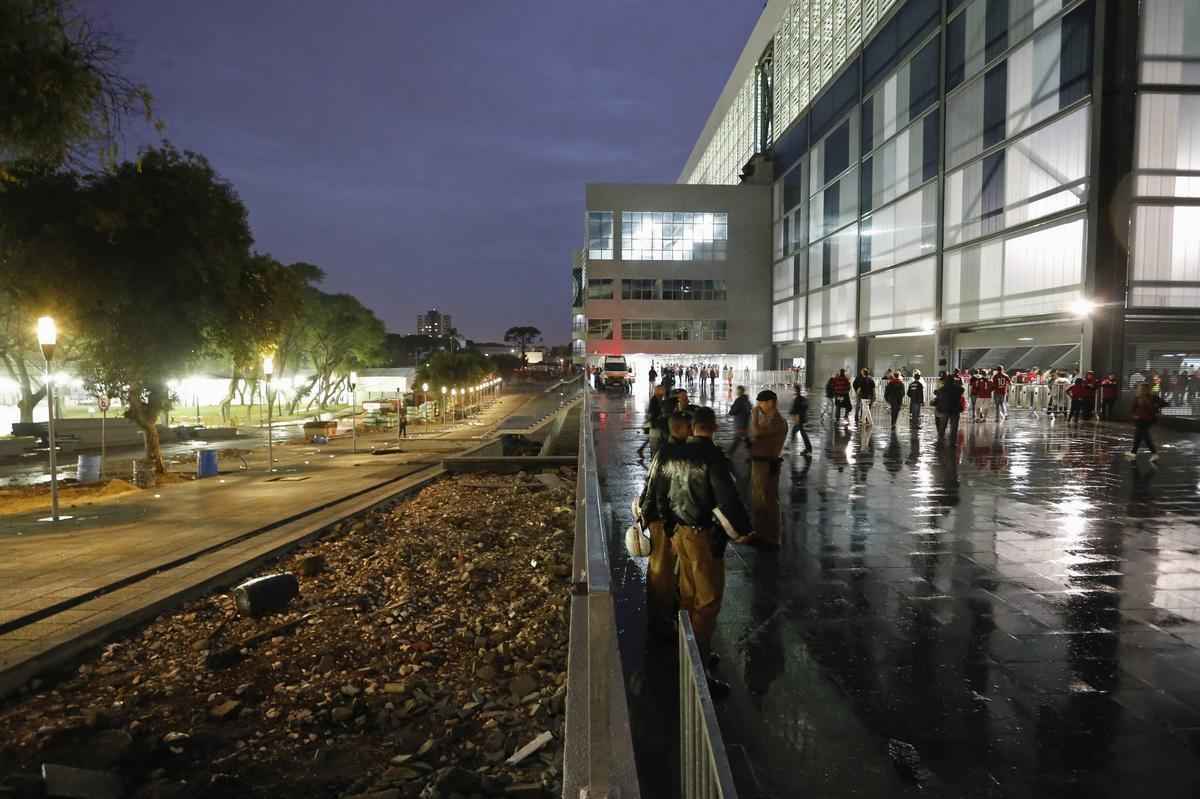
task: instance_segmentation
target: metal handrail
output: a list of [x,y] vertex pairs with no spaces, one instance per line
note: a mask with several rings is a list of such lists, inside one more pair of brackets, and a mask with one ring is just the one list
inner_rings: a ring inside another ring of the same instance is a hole
[[579,462],[576,491],[576,520],[571,617],[563,793],[565,799],[640,799],[623,674],[619,654],[608,547],[591,419],[590,391],[585,389],[580,414]]
[[685,799],[738,799],[730,765],[707,682],[705,669],[691,623],[686,610],[678,613],[679,647],[681,795]]

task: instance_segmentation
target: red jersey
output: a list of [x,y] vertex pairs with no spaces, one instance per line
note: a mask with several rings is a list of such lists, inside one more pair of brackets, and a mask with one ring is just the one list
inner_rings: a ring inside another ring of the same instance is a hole
[[832,388],[835,396],[841,396],[849,394],[850,385],[850,381],[847,376],[838,375],[832,378]]
[[997,396],[1005,396],[1008,392],[1011,381],[1007,374],[998,374],[993,379],[993,394]]
[[1091,394],[1091,392],[1086,385],[1081,383],[1082,384],[1073,384],[1067,391],[1068,395],[1073,399],[1078,400],[1082,400],[1088,398]]
[[992,381],[985,377],[975,379],[972,383],[972,396],[979,398],[991,398],[993,391],[993,386]]

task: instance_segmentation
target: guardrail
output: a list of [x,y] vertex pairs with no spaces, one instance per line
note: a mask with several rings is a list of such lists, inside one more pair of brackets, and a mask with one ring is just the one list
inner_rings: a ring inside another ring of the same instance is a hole
[[521,407],[519,411],[500,423],[495,430],[495,434],[528,433],[558,411],[564,405],[574,400],[583,386],[583,377],[580,375],[551,385],[537,397]]
[[623,673],[619,653],[606,530],[591,421],[590,392],[585,390],[581,413],[576,500],[576,522],[566,708],[563,799],[640,799]]
[[708,687],[705,670],[695,635],[686,611],[680,611],[678,617],[680,708],[680,747],[681,793],[683,799],[736,799],[737,794],[727,754]]

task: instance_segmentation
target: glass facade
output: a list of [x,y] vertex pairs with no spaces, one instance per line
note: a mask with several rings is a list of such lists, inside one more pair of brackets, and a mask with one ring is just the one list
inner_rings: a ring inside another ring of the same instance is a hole
[[614,229],[613,224],[614,214],[610,211],[591,211],[587,213],[588,236],[588,258],[595,260],[612,260],[614,252],[613,240]]
[[1136,133],[1134,199],[1128,305],[1132,308],[1200,308],[1200,4],[1192,0],[1156,0],[1144,4],[1140,39],[1138,113]]
[[726,259],[728,242],[728,214],[723,212],[623,211],[621,217],[621,256],[623,260],[672,261],[720,261]]
[[660,298],[657,279],[622,279],[622,300],[656,300]]
[[613,323],[611,319],[588,319],[588,339],[594,339],[611,340],[613,337]]
[[727,322],[723,320],[673,320],[625,319],[621,324],[622,339],[630,341],[725,341],[727,337]]
[[723,301],[727,299],[727,293],[726,282],[721,280],[680,280],[668,279],[662,281],[662,300],[691,301]]

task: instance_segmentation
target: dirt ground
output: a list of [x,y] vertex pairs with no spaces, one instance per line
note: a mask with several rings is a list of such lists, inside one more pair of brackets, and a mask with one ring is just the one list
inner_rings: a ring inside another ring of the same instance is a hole
[[[0,785],[36,791],[43,762],[95,769],[119,776],[129,797],[335,797],[377,792],[380,797],[556,796],[560,794],[571,549],[574,526],[574,471],[566,469],[550,477],[471,475],[443,479],[407,501],[343,523],[320,540],[262,572],[298,574],[301,591],[283,612],[259,618],[241,617],[229,592],[191,603],[92,653],[69,673],[36,681],[0,705]],[[535,740],[542,743],[516,763],[510,759]]]
[[[59,484],[59,502],[60,508],[84,506],[140,490],[136,486],[124,480],[118,479],[110,479],[99,483],[82,485],[69,480]],[[49,510],[51,506],[50,489],[48,483],[34,486],[23,486],[0,488],[0,516],[21,514],[38,510]]]

